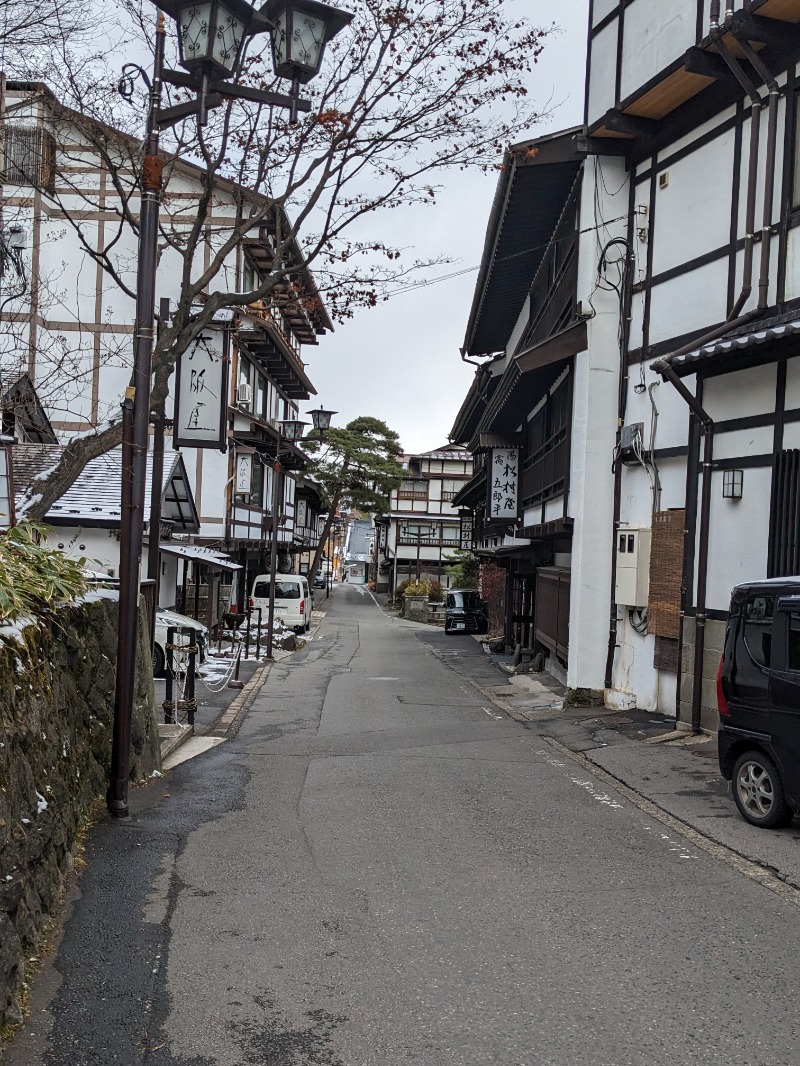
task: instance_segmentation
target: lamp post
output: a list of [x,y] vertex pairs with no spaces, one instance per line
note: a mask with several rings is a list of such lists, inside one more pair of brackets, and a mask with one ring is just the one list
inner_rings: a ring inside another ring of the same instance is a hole
[[[272,537],[270,549],[270,572],[267,634],[266,659],[272,659],[275,603],[275,587],[277,576],[277,539],[280,503],[280,491],[282,467],[281,460],[282,447],[284,440],[298,445],[311,438],[304,438],[303,432],[308,423],[300,420],[283,420],[278,423],[275,460],[273,464],[272,507]],[[310,411],[313,428],[319,432],[319,440],[323,441],[325,429],[330,428],[331,418],[337,412],[320,409]]]
[[[152,79],[137,64],[124,65],[119,87],[122,96],[132,97],[133,69],[144,80],[150,94],[140,182],[140,216],[132,384],[126,391],[123,407],[120,566],[117,665],[110,779],[106,802],[113,817],[127,817],[131,731],[134,697],[138,615],[154,323],[158,231],[163,165],[159,150],[159,131],[195,114],[201,126],[206,123],[209,108],[220,106],[225,95],[290,109],[290,120],[296,123],[298,111],[310,111],[310,102],[298,99],[298,84],[307,82],[320,70],[325,44],[351,21],[352,15],[318,2],[293,4],[292,0],[272,0],[259,11],[245,0],[154,0],[156,6],[174,18],[177,28],[181,64],[187,73],[164,69],[166,29],[164,15],[158,15]],[[246,38],[262,32],[272,32],[276,76],[293,80],[291,96],[229,83],[237,75]],[[161,107],[163,81],[196,91],[196,99],[165,109]]]

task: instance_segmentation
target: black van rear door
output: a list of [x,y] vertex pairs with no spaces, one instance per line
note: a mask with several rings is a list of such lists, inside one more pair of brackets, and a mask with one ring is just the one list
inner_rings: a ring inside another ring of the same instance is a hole
[[773,667],[770,678],[770,693],[773,747],[782,769],[785,789],[793,803],[800,803],[800,595],[780,598],[774,620],[774,634]]

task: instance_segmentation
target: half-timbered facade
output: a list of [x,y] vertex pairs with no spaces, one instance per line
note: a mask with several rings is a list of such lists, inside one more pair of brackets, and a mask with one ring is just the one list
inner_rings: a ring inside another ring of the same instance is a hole
[[[130,378],[137,240],[124,212],[139,210],[135,192],[123,210],[113,182],[129,180],[125,161],[133,143],[122,134],[104,127],[110,145],[105,158],[87,132],[87,120],[62,106],[45,85],[7,82],[4,110],[3,251],[0,369],[3,387],[25,375],[34,385],[59,439],[93,429],[116,411]],[[301,405],[315,393],[301,354],[332,326],[307,269],[260,303],[219,313],[198,341],[212,347],[225,364],[219,387],[226,399],[219,420],[219,440],[211,447],[193,446],[192,417],[181,430],[173,401],[177,392],[173,374],[167,413],[166,445],[180,448],[200,522],[191,541],[232,554],[245,572],[238,592],[243,603],[254,575],[265,568],[271,536],[278,538],[281,568],[295,569],[298,554],[307,548],[317,518],[304,506],[296,529],[295,477],[307,464],[303,451],[282,441],[280,484],[272,490],[280,420],[302,418]],[[254,289],[275,258],[276,217],[268,216],[227,256],[218,283],[238,293]],[[201,194],[201,170],[174,158],[166,166],[167,188],[162,207],[162,231],[177,244],[193,222],[192,207]],[[221,179],[215,182],[213,209],[199,253],[208,265],[211,249],[234,223],[248,192]],[[161,247],[157,280],[157,307],[178,299],[183,263],[166,239]],[[97,257],[107,253],[121,284],[116,283],[88,253],[89,248]],[[108,171],[116,137],[120,143],[118,174]]]
[[[514,198],[515,173],[548,169],[541,139],[531,159],[518,154],[501,176],[464,353],[486,357],[454,428],[454,436],[491,461],[492,449],[519,448],[520,494],[515,523],[481,525],[485,486],[475,480],[460,501],[476,508],[478,551],[509,570],[507,635],[558,660],[571,687],[601,691],[611,706],[637,706],[675,715],[694,729],[715,725],[715,678],[731,586],[738,582],[800,571],[800,385],[800,260],[797,235],[800,218],[800,0],[675,0],[592,0],[590,14],[585,126],[575,140],[580,176],[570,195],[577,196],[573,310],[573,330],[586,327],[586,350],[571,353],[568,374],[530,388],[523,384],[531,359],[525,334],[532,315],[559,322],[557,246],[564,217],[552,225],[547,246],[557,265],[546,284],[548,311],[540,305],[541,264],[521,263],[516,281],[490,286],[512,254],[540,242],[534,219],[547,186],[545,176],[532,178],[525,196],[530,218]],[[541,584],[543,534],[553,537],[551,576]],[[544,635],[541,619],[546,610],[557,620]],[[498,327],[480,343],[480,323]],[[512,545],[511,535],[530,539],[530,545]]]
[[453,502],[472,474],[472,456],[466,449],[455,446],[448,446],[416,455],[407,455],[403,460],[405,475],[399,486],[391,491],[388,512],[378,523],[378,582],[381,587],[386,582],[391,592],[400,581],[416,577],[446,581],[444,567],[448,556],[460,546],[459,516]]

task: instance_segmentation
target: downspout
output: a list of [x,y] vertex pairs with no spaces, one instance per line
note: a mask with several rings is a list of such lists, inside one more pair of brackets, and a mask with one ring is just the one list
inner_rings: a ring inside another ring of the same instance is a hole
[[[652,363],[650,367],[673,385],[703,426],[704,444],[697,572],[695,650],[694,654],[691,723],[692,733],[701,732],[702,687],[706,618],[707,581],[714,437],[714,422],[677,375],[672,365],[675,358],[704,345],[761,314],[766,306],[769,281],[770,244],[776,148],[778,87],[774,79],[747,42],[743,42],[743,49],[769,89],[769,119],[762,231],[762,244],[759,287],[759,300],[756,308],[741,316],[740,312],[752,292],[753,251],[760,115],[765,105],[760,95],[729,51],[722,38],[717,22],[712,34],[720,54],[752,101],[750,152],[748,171],[748,190],[745,229],[745,252],[742,289],[726,320],[722,325],[666,357]],[[718,16],[719,2],[712,4],[712,20],[715,7]]]
[[767,152],[765,163],[765,184],[763,204],[758,308],[763,311],[768,305],[768,298],[773,206],[774,198],[774,181],[777,135],[777,116],[780,91],[777,81],[751,46],[748,41],[742,40],[739,44],[753,67],[764,82],[769,92],[768,115]]
[[672,384],[702,424],[704,433],[704,448],[702,466],[702,485],[697,572],[695,627],[695,642],[691,718],[691,729],[693,734],[701,733],[702,686],[705,638],[708,558],[710,531],[711,492],[714,438],[714,422],[677,375],[669,363],[658,368],[663,378]]
[[[623,306],[624,332],[620,355],[620,380],[618,394],[618,421],[616,442],[619,446],[621,428],[625,423],[629,377],[628,358],[632,309],[634,259],[632,251],[633,246],[635,183],[631,178],[629,196],[629,212],[626,257],[625,285]],[[621,512],[622,464],[618,458],[614,470],[613,515],[612,522],[613,533],[612,537],[609,635],[604,682],[604,688],[609,691],[613,686],[613,672],[618,633],[618,605],[616,601],[616,573],[617,567],[616,544]]]

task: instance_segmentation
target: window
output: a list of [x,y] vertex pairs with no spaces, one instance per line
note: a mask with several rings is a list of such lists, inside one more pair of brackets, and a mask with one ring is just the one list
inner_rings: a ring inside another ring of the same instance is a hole
[[4,184],[30,186],[52,192],[55,186],[56,148],[54,137],[47,131],[38,127],[6,126],[2,156],[3,160],[2,177]]
[[267,390],[266,381],[263,375],[258,374],[257,379],[256,396],[254,409],[254,413],[260,418],[266,418],[266,400]]
[[800,492],[800,449],[787,449],[775,455],[773,466],[769,532],[767,577],[779,577],[796,574],[800,569],[800,509],[797,505]]
[[763,667],[768,667],[771,661],[772,629],[774,606],[774,597],[762,595],[754,595],[748,599],[745,605],[743,614],[744,622],[744,642],[750,656],[757,665]]
[[[300,584],[293,582],[284,582],[277,580],[275,586],[275,599],[294,600],[298,600],[302,598]],[[254,598],[265,599],[270,599],[270,581],[257,581],[254,587],[252,595]]]
[[800,672],[800,612],[792,612],[789,617],[788,650],[788,670]]
[[398,489],[398,498],[403,499],[421,499],[426,500],[428,497],[428,482],[424,480],[410,479],[404,479],[401,483]]
[[800,94],[795,93],[794,98],[794,130],[793,153],[793,176],[791,206],[794,208],[800,208]]

